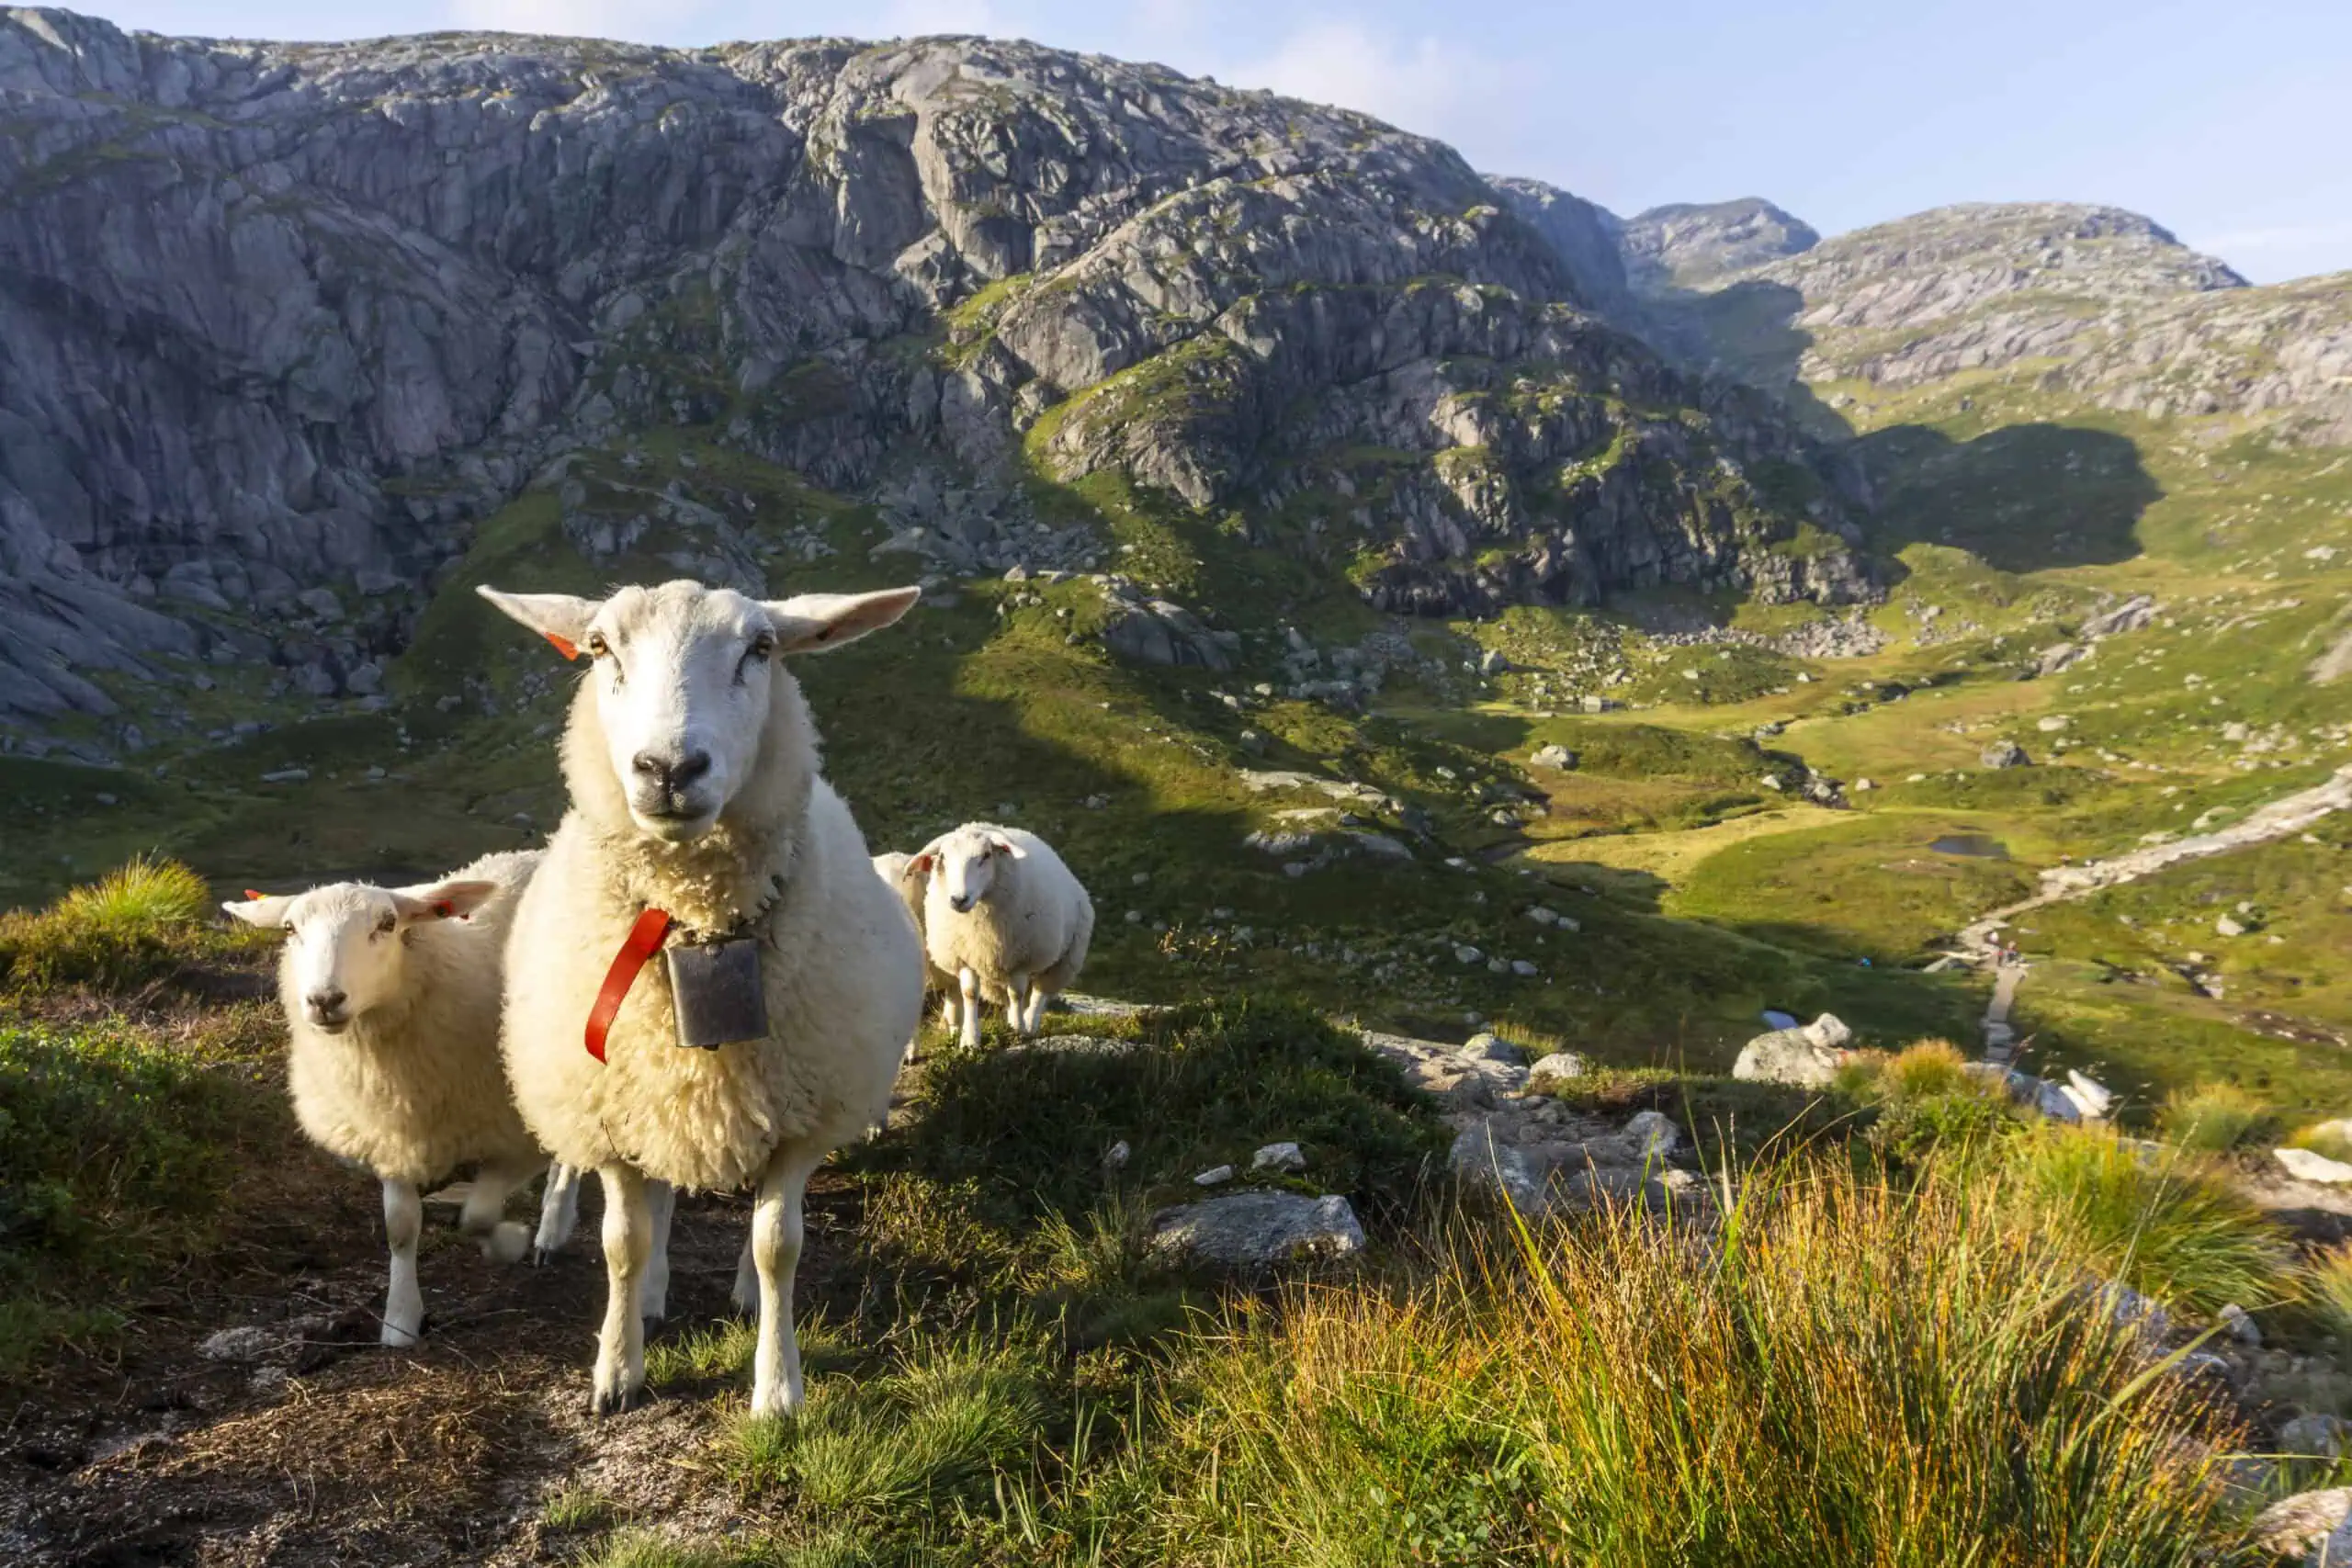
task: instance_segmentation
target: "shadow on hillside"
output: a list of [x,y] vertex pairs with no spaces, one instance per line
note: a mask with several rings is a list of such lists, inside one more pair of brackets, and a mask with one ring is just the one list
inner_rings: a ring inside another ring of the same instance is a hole
[[2014,572],[2125,561],[2141,554],[2137,525],[2163,492],[2130,439],[2104,431],[2040,423],[2007,425],[1962,443],[1919,424],[1894,426],[1860,438],[1853,450],[1877,492],[1875,543],[1889,555],[1913,543],[1928,543],[1966,549],[1998,570]]

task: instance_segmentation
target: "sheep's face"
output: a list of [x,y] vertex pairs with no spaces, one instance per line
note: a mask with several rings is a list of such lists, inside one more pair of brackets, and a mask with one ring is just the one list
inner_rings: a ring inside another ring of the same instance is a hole
[[298,896],[276,897],[222,904],[224,911],[251,926],[285,931],[286,945],[281,960],[281,987],[285,1005],[322,1033],[340,1034],[357,1018],[397,998],[404,983],[403,960],[413,928],[422,923],[465,916],[495,894],[498,884],[486,881],[453,881],[398,890],[354,883],[333,884]]
[[625,587],[602,603],[561,595],[515,595],[481,589],[503,612],[548,637],[560,649],[589,656],[596,711],[610,764],[633,824],[646,835],[687,842],[710,831],[753,773],[764,742],[775,682],[791,680],[777,661],[786,653],[837,647],[899,619],[921,594],[913,587],[859,595],[810,595],[767,603],[684,580],[651,588]]
[[907,866],[907,874],[929,877],[956,913],[967,913],[987,899],[997,885],[999,869],[1006,861],[1022,858],[1024,852],[1013,840],[994,830],[967,827],[942,838],[916,856]]

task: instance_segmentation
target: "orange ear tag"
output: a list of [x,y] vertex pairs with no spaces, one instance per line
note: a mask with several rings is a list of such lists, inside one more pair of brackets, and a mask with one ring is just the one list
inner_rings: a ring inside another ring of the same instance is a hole
[[266,895],[259,891],[248,888],[244,890],[244,897],[250,901],[260,901],[266,898]]
[[579,650],[576,645],[568,639],[553,633],[542,633],[544,637],[566,660],[575,660],[579,656]]

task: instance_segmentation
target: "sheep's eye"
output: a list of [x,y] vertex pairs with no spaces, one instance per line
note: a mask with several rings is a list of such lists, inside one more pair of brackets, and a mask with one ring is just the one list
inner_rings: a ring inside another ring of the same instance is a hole
[[591,632],[582,646],[592,659],[605,657],[610,651],[608,644],[601,633]]
[[750,650],[751,657],[765,660],[774,656],[776,646],[776,639],[772,632],[762,632],[752,638]]
[[394,914],[387,913],[379,917],[375,929],[379,934],[389,934],[395,929],[397,921]]
[[282,923],[281,930],[289,936],[298,934],[298,928],[292,920],[288,919]]

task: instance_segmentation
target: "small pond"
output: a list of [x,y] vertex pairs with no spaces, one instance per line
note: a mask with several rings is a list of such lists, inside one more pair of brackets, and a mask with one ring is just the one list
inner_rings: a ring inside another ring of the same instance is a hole
[[1928,847],[1936,852],[1968,857],[2005,860],[2010,858],[2007,846],[1998,840],[1981,834],[1962,833],[1945,836],[1933,840]]

